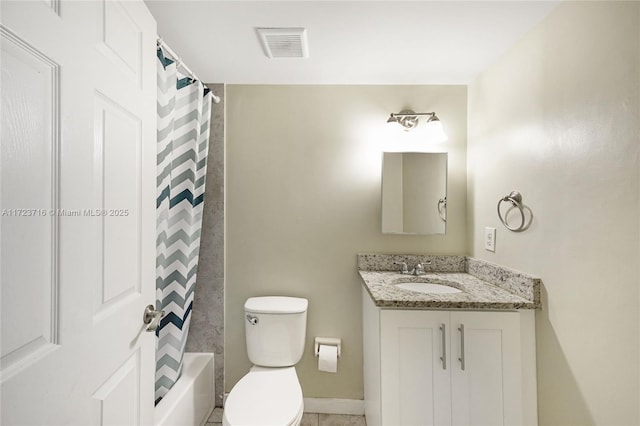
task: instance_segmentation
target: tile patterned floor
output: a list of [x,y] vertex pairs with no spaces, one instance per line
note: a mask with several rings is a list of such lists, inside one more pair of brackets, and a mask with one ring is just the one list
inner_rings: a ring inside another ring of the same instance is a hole
[[[300,426],[366,426],[366,424],[364,416],[349,415],[329,414],[304,413]],[[207,421],[206,426],[222,426],[222,408],[216,407]]]
[[301,426],[366,426],[366,424],[364,416],[334,414],[326,414],[304,413],[301,424]]

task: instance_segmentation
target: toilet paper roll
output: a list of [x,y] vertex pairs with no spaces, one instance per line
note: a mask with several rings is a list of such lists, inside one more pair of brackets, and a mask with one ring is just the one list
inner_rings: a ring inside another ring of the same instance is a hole
[[337,371],[337,363],[338,357],[337,350],[337,346],[321,345],[319,347],[318,365],[318,369],[321,371],[336,373]]

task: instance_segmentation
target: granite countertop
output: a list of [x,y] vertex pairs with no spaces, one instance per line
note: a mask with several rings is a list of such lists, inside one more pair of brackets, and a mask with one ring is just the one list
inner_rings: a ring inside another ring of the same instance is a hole
[[[402,275],[396,272],[382,271],[359,271],[365,285],[376,306],[388,308],[428,308],[451,309],[501,309],[505,310],[520,309],[532,309],[536,307],[534,303],[466,273],[429,273],[419,276]],[[461,289],[462,293],[438,294],[425,294],[397,288],[392,282],[399,279],[404,282],[431,280],[438,281],[445,281],[447,285]]]
[[[426,267],[427,273],[419,276],[406,275],[390,270],[389,265],[398,258],[407,256],[375,255],[358,255],[359,272],[365,287],[376,306],[383,308],[408,309],[472,309],[501,310],[534,309],[540,308],[540,280],[525,274],[475,259],[458,256],[416,256]],[[395,287],[398,282],[426,282],[424,281],[440,282],[463,291],[459,293],[437,294],[416,292]]]

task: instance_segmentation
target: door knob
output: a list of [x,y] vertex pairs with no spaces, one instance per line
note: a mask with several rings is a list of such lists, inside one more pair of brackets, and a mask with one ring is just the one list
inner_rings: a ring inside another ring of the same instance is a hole
[[161,319],[165,314],[165,310],[155,310],[154,305],[147,305],[144,311],[143,318],[143,323],[148,325],[146,329],[147,332],[155,332],[159,325]]

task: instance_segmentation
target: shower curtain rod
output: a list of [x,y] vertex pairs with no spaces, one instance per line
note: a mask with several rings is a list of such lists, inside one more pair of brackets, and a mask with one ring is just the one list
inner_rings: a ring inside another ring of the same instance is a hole
[[[181,67],[189,74],[191,78],[201,81],[195,74],[182,60],[166,43],[162,38],[158,36],[157,39],[157,46],[163,48],[166,52],[170,54],[175,61],[177,67]],[[222,100],[211,91],[212,97],[213,102],[217,104]]]

